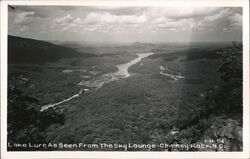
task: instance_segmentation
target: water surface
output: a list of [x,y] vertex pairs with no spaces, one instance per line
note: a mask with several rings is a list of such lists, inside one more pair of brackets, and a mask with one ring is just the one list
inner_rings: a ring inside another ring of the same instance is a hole
[[[133,65],[139,62],[144,58],[153,54],[155,53],[139,53],[141,54],[137,54],[138,57],[128,62],[128,63],[117,65],[116,66],[118,69],[118,71],[114,73],[109,73],[105,74],[94,80],[85,81],[81,81],[78,85],[97,88],[97,89],[101,87],[105,84],[119,79],[122,78],[126,78],[130,76],[129,71],[128,73],[128,68]],[[71,100],[75,98],[77,98],[82,94],[83,88],[78,92],[78,93],[68,98],[64,99],[59,102],[42,106],[40,111],[43,111],[51,107],[54,107],[62,104]],[[69,72],[78,71],[80,70],[66,70],[68,71],[63,71],[67,73]],[[81,69],[80,71],[82,71]]]
[[140,53],[136,55],[138,56],[138,57],[134,59],[129,62],[124,64],[116,65],[116,66],[118,69],[118,71],[112,74],[116,75],[114,76],[119,76],[123,78],[126,78],[130,76],[129,71],[128,73],[128,68],[133,65],[139,62],[144,58],[153,54],[155,53]]

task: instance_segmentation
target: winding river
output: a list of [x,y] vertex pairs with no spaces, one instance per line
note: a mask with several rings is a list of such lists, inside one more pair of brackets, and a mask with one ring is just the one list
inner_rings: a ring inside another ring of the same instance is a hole
[[[136,54],[138,57],[132,60],[127,63],[116,65],[116,66],[118,69],[118,71],[113,73],[108,73],[101,76],[100,78],[93,81],[88,81],[88,83],[87,84],[82,82],[79,83],[79,85],[86,85],[92,87],[100,88],[101,87],[106,83],[108,83],[117,80],[121,78],[126,78],[132,75],[130,73],[129,75],[128,68],[133,65],[134,65],[139,62],[144,58],[154,54],[154,53],[150,52],[152,53],[142,53]],[[41,106],[41,110],[39,111],[43,111],[51,107],[57,106],[78,97],[82,94],[83,89],[81,89],[78,93],[66,99],[63,99],[62,101],[52,104]]]
[[116,65],[116,66],[118,69],[118,71],[112,74],[116,75],[114,76],[119,76],[123,78],[126,78],[130,76],[130,74],[128,72],[128,68],[133,65],[139,62],[144,58],[148,56],[155,54],[153,53],[140,53],[142,54],[137,54],[138,57],[134,59],[129,62],[124,64]]

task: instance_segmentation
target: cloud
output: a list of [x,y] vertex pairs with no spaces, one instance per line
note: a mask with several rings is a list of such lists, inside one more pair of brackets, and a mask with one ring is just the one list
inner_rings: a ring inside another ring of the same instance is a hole
[[33,12],[22,12],[18,14],[17,14],[14,20],[14,23],[17,24],[25,23],[29,18],[29,17],[27,16],[32,15],[35,13]]
[[54,22],[57,24],[67,24],[73,22],[73,19],[70,14],[67,14],[66,16],[55,19]]
[[214,8],[196,7],[192,8],[188,7],[177,7],[179,8],[171,7],[167,8],[163,7],[162,8],[158,7],[154,8],[148,8],[146,11],[147,16],[151,17],[152,20],[156,19],[160,17],[164,17],[169,19],[173,19],[177,20],[182,19],[188,19],[201,18],[205,16],[212,15],[220,11],[223,8]]
[[54,29],[52,30],[57,31],[63,32],[61,31],[67,31],[71,30],[73,32],[79,31],[79,30],[83,25],[83,23],[81,19],[79,18],[74,18],[69,14],[66,15],[62,17],[54,18],[52,21],[52,25],[51,23],[50,29]]
[[16,35],[20,35],[45,36],[56,38],[53,36],[73,36],[81,38],[90,37],[93,39],[99,38],[101,34],[104,39],[104,34],[113,38],[118,35],[129,40],[131,38],[138,38],[133,35],[141,34],[140,35],[142,39],[150,39],[153,34],[155,39],[162,38],[162,39],[176,35],[183,36],[179,34],[189,33],[202,35],[203,34],[219,33],[224,32],[232,34],[237,31],[240,32],[242,27],[242,8],[238,7],[157,7],[104,7],[82,6],[15,6],[16,10],[10,10],[8,15],[9,19],[9,33],[19,33]]
[[114,15],[108,12],[98,13],[93,12],[88,14],[84,21],[84,23],[89,24],[123,24],[140,24],[146,22],[146,16],[144,15],[137,16],[135,15]]
[[231,22],[230,26],[233,27],[241,27],[242,25],[242,15],[238,13],[236,13],[231,16],[227,18],[231,21]]
[[48,27],[55,31],[63,30],[74,31],[74,32],[81,31],[110,31],[112,27],[112,31],[119,30],[124,30],[131,28],[137,29],[137,32],[142,27],[146,26],[151,28],[150,30],[159,28],[171,31],[184,30],[198,30],[200,31],[208,29],[213,30],[227,28],[232,29],[241,26],[242,21],[241,10],[240,8],[205,7],[196,7],[192,8],[188,7],[142,7],[71,7],[64,7],[55,6],[44,8],[32,6],[26,7],[18,7],[19,12],[23,11],[16,15],[14,22],[23,24],[39,18],[40,15],[46,17]]
[[232,29],[236,29],[242,26],[242,16],[241,14],[237,12],[235,13],[236,8],[225,8],[216,14],[212,15],[206,16],[200,21],[199,22],[197,26],[197,27],[201,26],[200,27],[220,30],[228,32],[231,32]]
[[25,32],[30,28],[28,26],[24,25],[22,25],[19,29],[20,32]]
[[163,21],[158,22],[157,26],[162,29],[173,30],[171,31],[180,30],[187,30],[191,28],[193,23],[193,20],[187,19],[176,20],[164,18],[164,19],[161,20]]
[[16,9],[11,12],[34,12],[34,14],[28,16],[30,17],[39,18],[47,18],[51,16],[52,14],[53,16],[54,11],[52,10],[56,10],[56,7],[52,6],[48,7],[43,6],[45,7],[29,6],[22,6],[14,5],[15,8]]
[[112,15],[116,15],[120,16],[121,15],[140,15],[147,9],[144,7],[110,7],[104,6],[106,7],[95,7],[94,6],[93,11],[97,12],[95,11],[100,12],[108,12],[112,14]]
[[[162,29],[173,30],[191,30],[202,31],[206,30],[210,31],[215,30],[227,30],[224,28],[228,28],[228,30],[232,29],[233,27],[237,27],[242,25],[242,16],[239,12],[239,9],[231,8],[179,8],[179,10],[176,8],[172,8],[168,10],[152,10],[151,13],[151,17],[156,17],[158,17],[153,20],[152,19],[152,23],[156,25],[160,28]],[[156,15],[156,11],[159,15],[162,15],[160,17]],[[159,12],[162,12],[162,14],[159,14]]]
[[211,22],[213,22],[227,17],[231,15],[232,14],[232,10],[231,10],[228,8],[221,10],[217,13],[216,14],[208,15],[204,17],[204,21]]

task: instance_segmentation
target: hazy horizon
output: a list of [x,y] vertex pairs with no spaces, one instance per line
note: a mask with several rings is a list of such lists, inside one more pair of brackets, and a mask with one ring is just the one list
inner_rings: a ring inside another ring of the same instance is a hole
[[202,42],[219,42],[242,41],[242,8],[238,7],[198,7],[194,8],[190,7],[183,8],[177,7],[99,7],[77,6],[14,6],[14,9],[9,8],[9,26],[8,31],[10,35],[48,41],[74,41],[92,43],[132,43],[136,42],[147,43],[169,43],[173,42],[177,43]]
[[70,43],[75,44],[79,44],[96,45],[94,44],[101,45],[110,45],[114,44],[115,45],[128,45],[137,43],[146,44],[153,44],[157,45],[164,44],[192,44],[201,43],[199,44],[206,43],[210,44],[217,43],[227,43],[238,42],[242,42],[242,40],[234,41],[236,40],[228,41],[175,41],[157,42],[142,42],[138,41],[130,42],[108,42],[110,41],[104,42],[91,42],[85,41],[67,40],[59,40],[43,39],[31,38],[22,36],[18,36],[9,34],[9,36],[13,36],[23,38],[31,39],[41,41],[51,42],[56,43],[64,44]]

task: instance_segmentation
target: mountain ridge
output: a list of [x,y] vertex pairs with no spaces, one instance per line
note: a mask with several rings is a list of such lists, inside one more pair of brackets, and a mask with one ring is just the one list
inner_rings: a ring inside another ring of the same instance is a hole
[[27,38],[8,35],[8,63],[12,64],[13,63],[31,63],[42,64],[48,62],[54,62],[63,58],[86,58],[96,56],[93,54],[91,54],[83,52],[79,52],[71,48],[70,48],[63,46],[56,45],[46,41],[39,40]]

